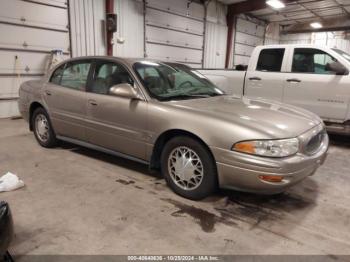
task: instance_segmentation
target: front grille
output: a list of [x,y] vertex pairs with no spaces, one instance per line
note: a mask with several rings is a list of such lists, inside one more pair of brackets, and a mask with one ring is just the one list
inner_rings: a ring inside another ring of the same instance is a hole
[[324,130],[323,130],[317,134],[310,139],[305,148],[306,153],[310,155],[311,154],[313,154],[318,151],[322,144],[323,143],[324,137],[326,134]]

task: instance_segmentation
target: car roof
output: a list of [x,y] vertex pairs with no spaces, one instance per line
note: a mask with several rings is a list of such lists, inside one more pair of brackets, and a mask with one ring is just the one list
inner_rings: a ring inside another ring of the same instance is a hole
[[145,61],[163,63],[169,63],[165,61],[156,60],[158,59],[140,58],[125,57],[109,56],[79,56],[81,57],[76,57],[65,60],[64,62],[77,61],[81,60],[98,59],[103,59],[119,61],[129,64],[131,67],[134,63],[138,62]]

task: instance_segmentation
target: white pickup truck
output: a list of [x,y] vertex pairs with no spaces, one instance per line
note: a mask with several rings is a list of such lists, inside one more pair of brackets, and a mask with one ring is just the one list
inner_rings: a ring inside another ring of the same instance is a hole
[[350,134],[350,55],[338,49],[332,49],[324,46],[306,45],[271,45],[256,47],[252,54],[249,64],[246,71],[209,69],[198,70],[218,86],[230,94],[241,96],[272,99],[304,108],[317,114],[323,119],[327,126],[329,132],[345,134]]

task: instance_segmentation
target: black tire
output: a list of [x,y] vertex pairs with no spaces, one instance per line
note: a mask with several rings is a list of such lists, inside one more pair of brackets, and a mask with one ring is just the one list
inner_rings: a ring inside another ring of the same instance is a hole
[[[179,136],[171,139],[167,142],[162,151],[161,158],[161,169],[166,181],[168,185],[174,192],[183,197],[193,200],[200,200],[210,195],[217,190],[218,186],[217,177],[217,173],[216,164],[212,156],[206,147],[200,142],[190,137],[186,136]],[[199,158],[201,162],[202,166],[203,174],[202,179],[197,187],[193,189],[189,190],[183,189],[180,185],[175,182],[170,173],[168,164],[170,160],[169,159],[173,152],[177,149],[183,147],[191,149]]]
[[[56,146],[57,145],[57,141],[56,136],[51,123],[49,116],[44,108],[40,107],[34,110],[31,120],[34,134],[36,139],[40,145],[46,148],[51,148]],[[47,122],[47,128],[48,126],[47,133],[47,139],[42,139],[38,133],[38,130],[36,121],[37,117],[39,117],[42,116],[46,118]]]
[[7,251],[4,256],[3,258],[4,262],[14,262],[13,258],[12,257],[9,252],[10,251]]

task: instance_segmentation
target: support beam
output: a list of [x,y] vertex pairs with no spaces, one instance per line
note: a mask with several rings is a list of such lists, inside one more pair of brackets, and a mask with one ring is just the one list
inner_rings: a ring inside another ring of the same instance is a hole
[[[232,4],[228,6],[227,18],[227,23],[228,29],[226,51],[225,68],[228,68],[231,54],[232,52],[233,41],[235,16],[236,16],[243,13],[247,13],[255,11],[262,9],[267,8],[266,0],[246,0],[248,1],[241,2],[234,4]],[[286,4],[293,2],[295,2],[295,0],[280,0]]]
[[[113,32],[108,32],[107,30],[107,55],[109,56],[113,56],[113,43],[112,45],[113,37]],[[112,13],[114,13],[114,0],[106,0],[105,4],[106,8],[106,15]]]
[[227,38],[226,52],[225,63],[225,68],[228,68],[229,66],[230,59],[232,51],[233,42],[234,26],[234,16],[229,17],[228,15],[227,20],[228,29]]

